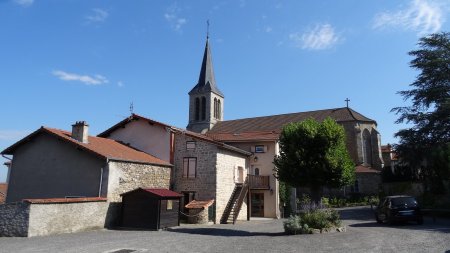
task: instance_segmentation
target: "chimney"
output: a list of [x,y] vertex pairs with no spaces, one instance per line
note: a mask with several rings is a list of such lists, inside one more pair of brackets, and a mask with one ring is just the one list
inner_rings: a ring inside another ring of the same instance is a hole
[[84,121],[77,121],[76,123],[72,125],[72,138],[80,142],[84,143],[88,143],[88,129],[89,125]]

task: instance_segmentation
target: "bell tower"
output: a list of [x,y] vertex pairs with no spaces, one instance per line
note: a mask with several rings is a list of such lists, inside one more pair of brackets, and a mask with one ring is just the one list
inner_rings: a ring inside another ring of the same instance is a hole
[[187,130],[200,133],[204,133],[211,129],[218,121],[223,121],[224,94],[218,89],[216,85],[213,68],[212,59],[209,43],[209,35],[207,37],[202,63],[198,82],[195,86],[189,93],[189,123],[187,127]]

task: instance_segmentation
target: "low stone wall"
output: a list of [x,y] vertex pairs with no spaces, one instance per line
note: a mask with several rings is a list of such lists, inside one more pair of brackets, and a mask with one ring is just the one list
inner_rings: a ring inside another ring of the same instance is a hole
[[9,237],[17,236],[24,237],[28,236],[29,219],[30,203],[17,202],[16,203],[0,204],[0,236]]
[[188,222],[191,224],[204,224],[208,223],[208,209],[206,208],[191,208],[190,210],[189,208],[189,213]]
[[48,235],[53,234],[67,233],[104,228],[109,205],[106,199],[98,198],[84,198],[82,199],[51,199],[25,200],[22,202],[0,205],[0,236],[14,236],[27,237]]

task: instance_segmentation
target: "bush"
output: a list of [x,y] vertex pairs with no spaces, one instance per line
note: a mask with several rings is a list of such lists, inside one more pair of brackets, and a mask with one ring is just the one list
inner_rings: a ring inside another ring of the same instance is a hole
[[317,209],[312,211],[307,211],[295,216],[291,216],[288,220],[284,222],[284,228],[286,233],[291,234],[307,234],[312,232],[312,229],[318,229],[320,230],[333,227],[337,227],[341,226],[341,222],[339,214],[336,210],[326,209]]

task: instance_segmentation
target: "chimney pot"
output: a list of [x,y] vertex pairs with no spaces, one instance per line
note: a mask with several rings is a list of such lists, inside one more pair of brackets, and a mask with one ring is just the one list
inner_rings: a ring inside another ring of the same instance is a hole
[[85,122],[87,121],[76,121],[76,123],[72,125],[72,138],[80,142],[84,143],[88,143],[88,131],[89,125]]

